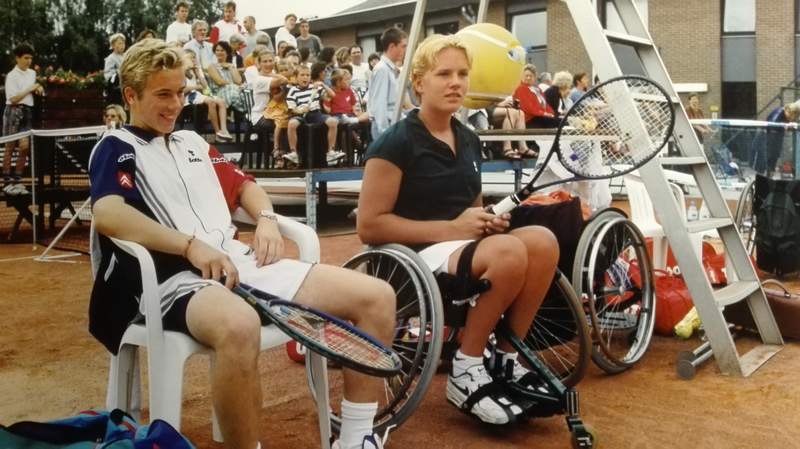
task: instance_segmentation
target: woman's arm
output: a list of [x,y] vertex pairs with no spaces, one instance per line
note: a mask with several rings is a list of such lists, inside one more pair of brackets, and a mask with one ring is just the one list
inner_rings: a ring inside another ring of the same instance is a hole
[[207,70],[208,76],[211,78],[215,85],[221,87],[228,84],[228,81],[220,74],[215,65],[208,65]]
[[238,69],[231,64],[227,67],[227,68],[231,74],[232,78],[234,84],[239,85],[243,84],[242,83],[242,78],[240,73]]

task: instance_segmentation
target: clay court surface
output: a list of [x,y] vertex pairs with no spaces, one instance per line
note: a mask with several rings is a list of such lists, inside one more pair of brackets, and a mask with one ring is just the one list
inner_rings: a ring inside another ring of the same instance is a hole
[[[599,447],[612,449],[635,448],[800,448],[800,382],[800,344],[790,343],[749,379],[722,377],[713,362],[702,367],[693,381],[680,380],[674,372],[677,351],[694,348],[699,342],[656,337],[642,363],[622,375],[608,376],[593,366],[580,386],[583,419],[597,430],[600,437]],[[109,355],[87,332],[87,311],[91,282],[89,257],[81,256],[68,263],[41,263],[27,259],[0,262],[2,329],[0,336],[0,424],[7,425],[20,420],[46,420],[69,416],[88,408],[103,408]],[[445,375],[439,373],[417,413],[390,437],[388,448],[567,448],[571,445],[562,416],[534,420],[525,425],[503,430],[485,428],[447,403],[444,395]],[[264,391],[261,439],[265,448],[319,448],[316,416],[302,366],[289,361],[282,349],[263,353],[260,362]],[[222,448],[211,440],[208,359],[197,357],[190,360],[185,380],[182,431],[199,448]],[[339,264],[358,251],[361,246],[355,234],[321,238],[323,262]],[[0,245],[0,259],[32,256],[30,244]],[[740,349],[753,342],[739,340]]]

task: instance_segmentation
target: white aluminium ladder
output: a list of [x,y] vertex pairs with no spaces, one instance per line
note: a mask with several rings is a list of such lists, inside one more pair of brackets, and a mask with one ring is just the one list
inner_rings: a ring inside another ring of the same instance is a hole
[[[601,24],[597,11],[590,0],[561,0],[566,3],[595,70],[602,81],[623,74],[610,43],[626,45],[636,50],[646,75],[664,87],[670,95],[676,109],[676,120],[673,138],[680,153],[679,157],[658,157],[639,169],[639,173],[654,204],[658,204],[657,213],[667,238],[680,266],[688,288],[703,324],[720,371],[726,375],[748,376],[782,348],[783,341],[767,300],[703,150],[690,124],[665,67],[633,0],[612,0],[626,32],[606,31]],[[710,213],[710,218],[686,223],[682,219],[678,209],[686,206],[677,204],[662,169],[662,165],[686,166],[691,170],[701,195]],[[708,280],[695,249],[691,243],[689,234],[713,229],[717,230],[722,241],[729,261],[727,275],[730,284],[714,291]],[[722,313],[723,307],[746,299],[763,343],[743,355],[739,355]]]

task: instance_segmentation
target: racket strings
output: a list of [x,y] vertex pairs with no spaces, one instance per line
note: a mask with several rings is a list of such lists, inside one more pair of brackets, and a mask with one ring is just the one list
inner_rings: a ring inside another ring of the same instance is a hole
[[566,118],[567,124],[562,133],[564,137],[559,148],[564,166],[574,173],[589,178],[601,178],[613,176],[622,167],[637,166],[651,158],[670,136],[673,111],[670,100],[657,85],[644,79],[625,78],[607,83],[588,93],[575,104]]
[[396,368],[396,363],[391,354],[384,351],[366,338],[336,323],[324,319],[311,312],[283,305],[274,305],[269,307],[273,313],[279,317],[284,324],[303,336],[334,353],[358,363],[379,369],[390,370]]

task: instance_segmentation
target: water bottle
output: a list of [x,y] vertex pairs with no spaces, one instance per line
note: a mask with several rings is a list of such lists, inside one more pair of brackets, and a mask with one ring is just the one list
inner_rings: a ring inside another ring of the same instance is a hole
[[694,200],[691,200],[687,211],[687,221],[696,221],[698,218],[698,210],[697,208]]

